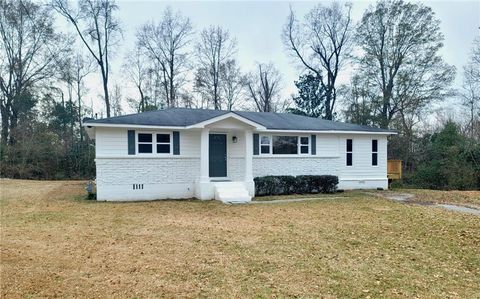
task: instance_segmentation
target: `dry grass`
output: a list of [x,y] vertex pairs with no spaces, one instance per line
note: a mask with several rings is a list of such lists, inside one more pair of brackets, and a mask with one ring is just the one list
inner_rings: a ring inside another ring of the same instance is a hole
[[360,195],[343,199],[329,199],[291,204],[227,206],[217,202],[179,201],[132,203],[102,203],[80,199],[84,191],[82,182],[49,182],[6,180],[0,182],[1,192],[1,297],[292,297],[416,297],[478,297],[480,293],[480,217],[428,207],[405,205],[386,200]]
[[258,196],[253,198],[254,201],[264,201],[283,200],[288,199],[309,198],[307,199],[314,198],[325,199],[343,197],[350,197],[356,195],[357,195],[357,193],[349,192],[343,192],[345,193],[324,194],[325,193],[307,194],[298,194],[280,195]]
[[[464,205],[468,206],[479,207],[480,209],[480,191],[445,191],[435,190],[413,189],[407,189],[408,193],[415,194],[416,199],[420,201],[438,203],[451,203]],[[399,190],[400,192],[403,190]]]

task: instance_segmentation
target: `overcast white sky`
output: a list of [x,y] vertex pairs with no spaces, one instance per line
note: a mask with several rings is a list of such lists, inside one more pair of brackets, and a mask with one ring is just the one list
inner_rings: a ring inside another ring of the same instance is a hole
[[[281,32],[291,5],[299,17],[304,15],[319,2],[246,1],[242,2],[224,1],[220,2],[208,1],[118,1],[119,9],[117,15],[120,19],[124,32],[124,39],[118,52],[112,63],[112,74],[111,83],[118,83],[125,87],[125,80],[121,75],[121,65],[125,52],[133,48],[135,43],[135,33],[138,27],[150,20],[158,20],[167,6],[171,6],[175,10],[180,10],[182,14],[190,18],[197,32],[210,25],[219,25],[229,30],[232,36],[236,37],[238,44],[238,51],[237,58],[243,71],[251,71],[255,62],[273,62],[282,74],[285,98],[295,91],[293,81],[298,78],[299,70],[282,45]],[[431,7],[441,22],[441,29],[445,37],[445,45],[442,50],[442,54],[448,63],[456,66],[457,70],[456,86],[461,87],[461,70],[467,59],[474,38],[480,35],[480,1],[476,1],[424,1],[424,4]],[[93,101],[97,110],[103,107],[97,95],[101,92],[101,82],[99,77],[91,76],[88,81],[90,91],[87,102]],[[352,15],[355,22],[359,20],[368,6],[374,4],[374,1],[353,1]],[[133,112],[124,101],[123,105],[125,112]],[[341,80],[348,80],[348,68]]]

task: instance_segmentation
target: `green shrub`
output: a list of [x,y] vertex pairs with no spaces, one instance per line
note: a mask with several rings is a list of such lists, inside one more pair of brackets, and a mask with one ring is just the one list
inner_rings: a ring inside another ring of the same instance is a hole
[[337,190],[338,180],[338,176],[326,175],[301,175],[296,177],[292,176],[273,176],[257,177],[254,179],[255,185],[255,192],[256,196],[275,195],[300,194],[317,193],[332,193]]
[[480,157],[480,146],[474,141],[461,134],[459,126],[450,121],[446,123],[441,131],[432,135],[426,147],[425,158],[418,166],[412,177],[405,181],[417,187],[421,188],[451,190],[468,190],[480,188],[480,171],[478,161]]
[[291,194],[295,193],[295,186],[297,182],[296,178],[293,176],[276,176],[276,190],[277,194],[283,194],[281,195]]
[[329,175],[324,175],[322,176],[318,176],[318,191],[322,193],[332,193],[336,192],[339,181],[337,176]]
[[296,177],[296,187],[293,193],[301,194],[314,193],[314,190],[317,190],[315,181],[312,177],[312,175],[301,175]]

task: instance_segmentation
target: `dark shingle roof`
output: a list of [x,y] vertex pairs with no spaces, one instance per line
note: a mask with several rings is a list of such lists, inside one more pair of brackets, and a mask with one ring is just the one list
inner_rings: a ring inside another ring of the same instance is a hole
[[[116,125],[120,124],[129,125],[161,126],[176,127],[190,126],[228,113],[231,111],[201,109],[177,108],[152,111],[136,114],[127,115],[94,120],[90,119],[84,121],[85,125],[93,124],[109,124]],[[293,114],[283,113],[259,112],[233,111],[232,112],[238,115],[272,130],[300,130],[323,131],[329,131],[333,130],[340,131],[354,131],[394,133],[394,131],[365,126],[326,120]]]

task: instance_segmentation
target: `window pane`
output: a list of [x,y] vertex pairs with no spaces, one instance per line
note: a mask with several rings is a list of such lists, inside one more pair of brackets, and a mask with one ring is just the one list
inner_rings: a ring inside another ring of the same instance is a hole
[[273,136],[273,154],[297,154],[298,152],[298,137],[294,136]]
[[152,134],[147,134],[142,133],[138,134],[138,142],[152,142]]
[[139,153],[152,153],[152,144],[140,144],[139,143],[138,148]]
[[262,136],[261,139],[261,144],[268,144],[269,146],[270,142],[270,138],[267,136]]
[[301,137],[300,140],[301,144],[309,145],[308,144],[308,137]]
[[268,145],[265,146],[264,144],[262,147],[261,145],[261,152],[262,154],[266,154],[270,153],[270,146]]
[[169,143],[170,141],[170,135],[168,134],[157,134],[157,143]]
[[353,149],[352,143],[352,139],[347,139],[346,144],[346,151],[348,152],[352,152],[352,147]]
[[378,140],[372,140],[372,152],[378,152]]
[[372,156],[372,164],[373,166],[377,166],[378,164],[378,155],[377,153],[373,153]]
[[304,154],[308,154],[309,150],[308,151],[308,146],[301,146],[301,153]]
[[347,166],[352,166],[352,153],[347,153],[346,158],[347,158],[346,163]]
[[170,145],[168,144],[157,144],[157,153],[170,153]]

